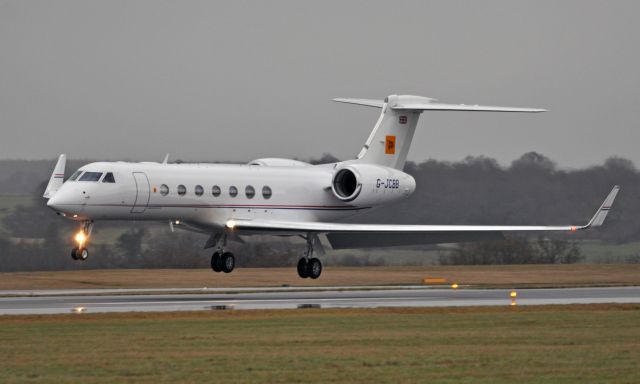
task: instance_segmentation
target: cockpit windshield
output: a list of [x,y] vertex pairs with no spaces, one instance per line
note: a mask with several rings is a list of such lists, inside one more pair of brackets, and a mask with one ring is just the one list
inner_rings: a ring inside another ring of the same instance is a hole
[[105,183],[115,183],[115,179],[113,173],[109,172],[107,172],[102,182]]
[[85,181],[98,182],[101,177],[103,173],[101,172],[86,172],[80,177],[79,181]]
[[80,175],[83,171],[81,170],[77,170],[69,179],[69,181],[75,181]]

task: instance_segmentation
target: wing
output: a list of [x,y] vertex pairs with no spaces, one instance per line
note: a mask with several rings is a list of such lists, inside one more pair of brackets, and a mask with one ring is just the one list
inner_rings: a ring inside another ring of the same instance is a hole
[[226,224],[227,230],[242,234],[276,234],[291,235],[309,233],[319,233],[326,234],[333,246],[339,248],[369,246],[385,246],[419,244],[449,243],[456,242],[490,240],[503,238],[503,232],[579,231],[601,226],[607,215],[620,188],[615,185],[609,194],[589,222],[584,225],[546,226],[489,226],[467,225],[399,225],[307,222],[256,220],[229,220]]

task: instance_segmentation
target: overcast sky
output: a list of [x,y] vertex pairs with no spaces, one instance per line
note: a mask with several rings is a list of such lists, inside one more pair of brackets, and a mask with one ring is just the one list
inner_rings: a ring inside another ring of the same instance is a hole
[[71,158],[118,159],[161,161],[166,151],[183,160],[243,161],[266,156],[309,158],[328,152],[344,160],[356,156],[376,121],[378,110],[330,102],[333,97],[383,98],[389,94],[413,94],[437,98],[444,102],[549,108],[550,112],[539,114],[513,114],[429,112],[422,115],[408,159],[419,161],[426,159],[459,160],[468,155],[486,155],[507,164],[529,150],[542,152],[566,168],[598,164],[611,155],[627,157],[640,166],[640,75],[640,1],[315,1],[10,1],[0,0],[0,158],[44,159],[66,152]]

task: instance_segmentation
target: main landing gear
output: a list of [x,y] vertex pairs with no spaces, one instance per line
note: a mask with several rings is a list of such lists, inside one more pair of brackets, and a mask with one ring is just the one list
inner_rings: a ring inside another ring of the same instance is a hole
[[213,271],[218,272],[223,272],[228,273],[232,272],[235,266],[235,258],[233,254],[229,252],[215,251],[211,258],[211,267]]
[[235,267],[235,258],[232,252],[224,252],[224,248],[226,245],[226,235],[222,235],[218,240],[217,245],[217,251],[212,254],[211,261],[211,267],[213,271],[218,272],[222,272],[229,273],[233,271]]
[[93,222],[85,221],[82,226],[79,232],[74,236],[77,246],[72,249],[71,256],[73,260],[85,261],[89,257],[89,252],[86,246],[92,231],[93,226]]
[[319,253],[323,255],[323,248],[316,234],[308,234],[305,238],[307,241],[307,249],[305,253],[305,256],[299,259],[297,266],[298,277],[315,279],[319,278],[322,272],[322,263],[318,258],[312,257],[314,252],[314,246],[318,249]]
[[[315,233],[310,233],[305,236],[301,236],[307,241],[307,248],[304,256],[298,261],[297,268],[298,275],[302,278],[307,278],[316,279],[320,277],[323,267],[321,262],[318,258],[313,256],[315,251],[320,255],[324,255],[324,249],[318,237]],[[211,255],[211,269],[216,272],[222,272],[229,273],[233,271],[235,267],[235,258],[233,253],[224,251],[227,240],[227,236],[224,232],[211,237],[206,247],[215,246],[217,250]]]

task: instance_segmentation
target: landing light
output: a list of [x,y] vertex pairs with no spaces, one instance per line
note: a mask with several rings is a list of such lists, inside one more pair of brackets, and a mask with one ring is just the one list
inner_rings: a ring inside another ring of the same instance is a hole
[[81,231],[77,233],[74,238],[76,242],[77,242],[79,246],[82,246],[85,242],[87,238],[83,231]]
[[233,220],[228,220],[226,224],[227,228],[232,229],[236,226],[236,222]]

